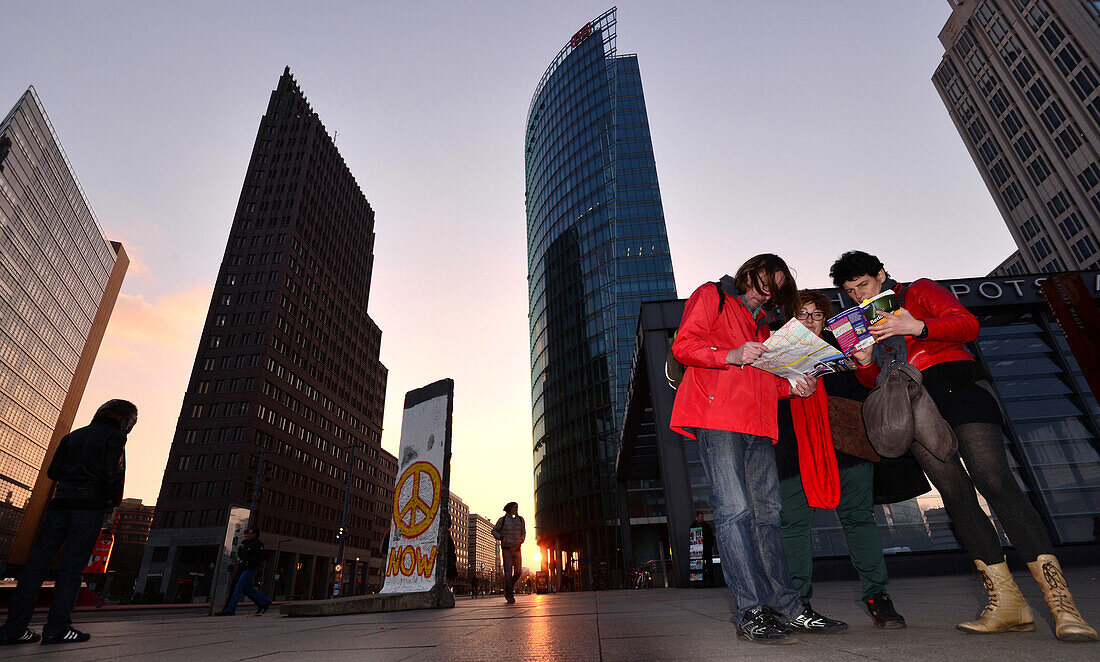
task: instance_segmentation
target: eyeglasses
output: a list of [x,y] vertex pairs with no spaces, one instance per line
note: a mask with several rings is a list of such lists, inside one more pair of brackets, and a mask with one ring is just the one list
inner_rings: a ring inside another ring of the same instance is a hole
[[809,317],[816,321],[820,321],[824,319],[825,313],[819,311],[815,311],[811,313],[806,311],[799,311],[796,315],[797,320],[804,320]]

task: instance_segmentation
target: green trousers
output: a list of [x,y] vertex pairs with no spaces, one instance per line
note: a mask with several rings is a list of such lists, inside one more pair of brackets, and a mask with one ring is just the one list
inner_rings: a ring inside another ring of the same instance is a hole
[[[889,581],[883,556],[881,539],[874,516],[872,491],[874,465],[869,462],[862,462],[857,465],[840,469],[840,497],[836,512],[844,530],[852,563],[860,578],[864,601],[884,590]],[[808,506],[800,476],[779,482],[782,498],[781,519],[781,531],[791,577],[804,602],[809,602],[812,597],[812,554],[811,529],[815,509]]]

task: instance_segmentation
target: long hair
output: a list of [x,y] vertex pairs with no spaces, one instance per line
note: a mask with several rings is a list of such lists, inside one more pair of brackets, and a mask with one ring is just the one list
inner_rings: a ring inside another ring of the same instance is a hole
[[[734,277],[736,286],[742,294],[753,288],[762,293],[766,291],[771,296],[765,307],[782,309],[788,318],[792,317],[796,314],[799,303],[798,290],[795,280],[786,262],[775,254],[765,253],[750,258],[738,269]],[[778,272],[785,274],[782,286],[777,286],[774,275]]]

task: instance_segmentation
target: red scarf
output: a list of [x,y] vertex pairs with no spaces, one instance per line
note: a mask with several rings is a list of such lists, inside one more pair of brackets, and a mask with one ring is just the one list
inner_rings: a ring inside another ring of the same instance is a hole
[[808,505],[814,508],[835,509],[839,502],[840,488],[838,466],[829,423],[827,396],[823,382],[819,379],[815,392],[808,398],[791,398],[790,403],[798,451],[800,474]]

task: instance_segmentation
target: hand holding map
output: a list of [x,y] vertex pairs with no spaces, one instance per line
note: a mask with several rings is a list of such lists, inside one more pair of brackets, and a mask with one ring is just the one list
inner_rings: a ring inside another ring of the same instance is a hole
[[772,373],[785,378],[794,383],[803,375],[817,376],[829,373],[854,369],[854,364],[836,349],[814,334],[803,324],[795,319],[791,319],[764,343],[768,349],[752,366]]

